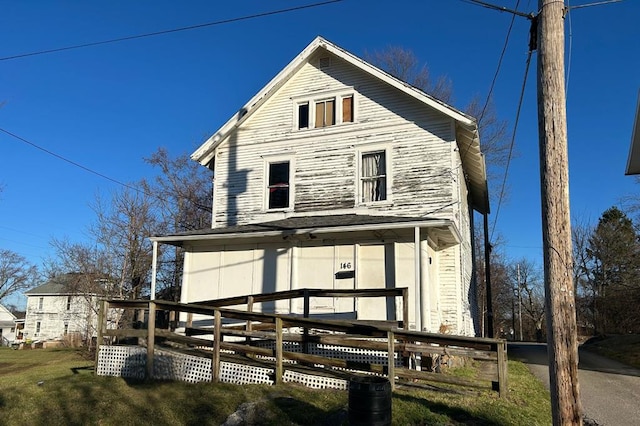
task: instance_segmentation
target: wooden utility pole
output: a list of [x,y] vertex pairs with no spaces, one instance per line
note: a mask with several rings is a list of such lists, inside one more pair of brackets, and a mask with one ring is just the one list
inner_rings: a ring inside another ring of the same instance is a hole
[[564,65],[564,22],[565,8],[563,0],[539,0],[539,13],[537,17],[538,53],[538,108],[543,237],[547,331],[552,412],[554,425],[582,425],[578,380],[578,361],[576,327],[575,298],[572,274],[572,246],[570,221],[567,134]]

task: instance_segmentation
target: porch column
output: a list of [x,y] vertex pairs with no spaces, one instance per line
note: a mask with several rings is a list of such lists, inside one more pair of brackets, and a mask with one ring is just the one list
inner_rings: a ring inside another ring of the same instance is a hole
[[157,241],[153,241],[152,267],[151,283],[150,300],[155,300],[156,296],[156,279],[157,259],[158,245]]
[[420,227],[416,226],[414,229],[414,252],[415,286],[415,327],[416,331],[422,331],[423,320],[421,314],[423,310],[421,280],[421,258],[420,235]]

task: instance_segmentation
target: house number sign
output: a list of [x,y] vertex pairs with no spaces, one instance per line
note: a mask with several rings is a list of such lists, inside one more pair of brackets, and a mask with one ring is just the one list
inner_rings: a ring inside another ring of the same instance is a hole
[[352,268],[352,263],[350,262],[341,262],[340,265],[340,269],[343,270],[351,270]]

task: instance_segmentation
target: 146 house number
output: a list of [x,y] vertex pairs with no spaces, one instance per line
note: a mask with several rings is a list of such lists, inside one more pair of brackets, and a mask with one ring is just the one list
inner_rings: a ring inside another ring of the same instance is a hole
[[350,262],[341,262],[340,265],[340,269],[344,270],[348,270],[352,269],[352,263]]

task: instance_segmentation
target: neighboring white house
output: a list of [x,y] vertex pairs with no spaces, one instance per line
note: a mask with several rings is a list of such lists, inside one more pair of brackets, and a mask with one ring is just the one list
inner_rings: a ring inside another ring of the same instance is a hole
[[[473,335],[479,331],[476,308],[473,245],[473,210],[487,215],[489,208],[484,158],[480,150],[477,120],[397,79],[319,36],[211,137],[191,156],[214,172],[213,227],[188,233],[152,237],[152,242],[180,245],[186,250],[181,299],[183,303],[238,295],[304,288],[345,289],[409,287],[410,328],[434,332],[445,329],[454,334]],[[362,319],[393,320],[401,318],[401,306],[381,300],[311,299],[311,313]],[[262,310],[283,313],[302,313],[302,300],[264,305]]]
[[8,346],[16,340],[16,336],[15,334],[17,317],[7,309],[7,308],[0,304],[0,346]]
[[24,330],[24,339],[35,341],[59,340],[68,335],[74,335],[86,340],[96,336],[98,296],[96,291],[87,291],[82,274],[74,273],[69,273],[54,277],[42,285],[25,292],[27,299],[27,305]]

